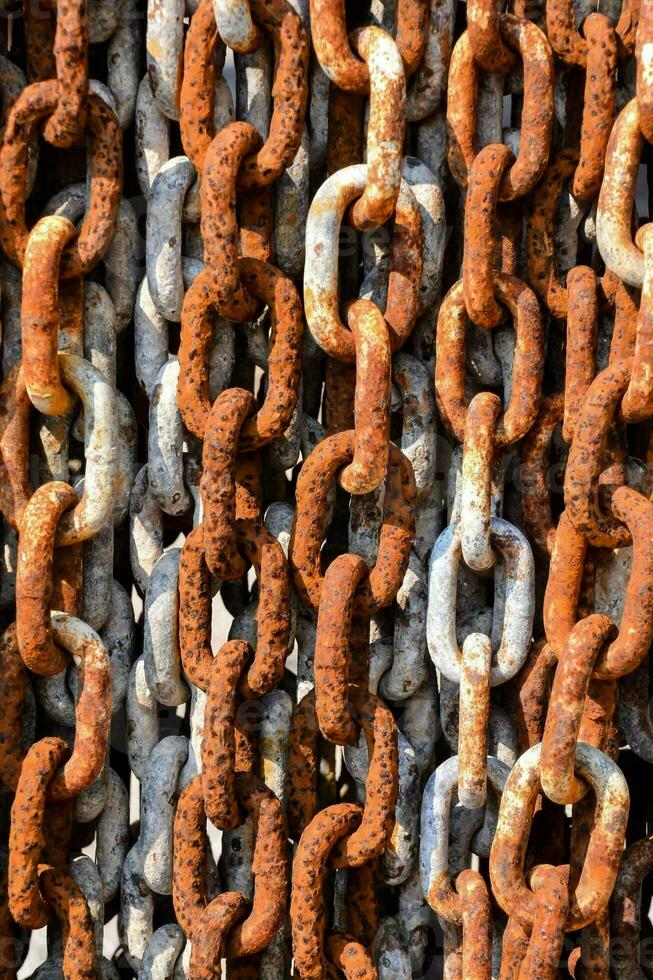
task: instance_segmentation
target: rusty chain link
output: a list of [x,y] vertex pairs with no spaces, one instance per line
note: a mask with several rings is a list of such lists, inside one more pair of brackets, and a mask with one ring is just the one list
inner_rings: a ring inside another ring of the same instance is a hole
[[584,0],[364,0],[0,0],[0,980],[212,980],[442,977],[446,980],[636,979],[653,975],[649,909],[652,885],[650,652],[653,640],[653,232],[649,144],[653,141],[653,2],[613,0],[594,8]]

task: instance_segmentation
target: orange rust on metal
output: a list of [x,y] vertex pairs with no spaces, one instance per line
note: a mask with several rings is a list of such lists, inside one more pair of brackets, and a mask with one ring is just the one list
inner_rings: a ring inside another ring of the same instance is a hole
[[0,453],[5,479],[0,480],[0,508],[5,519],[13,529],[17,529],[32,491],[29,476],[29,422],[31,402],[26,390],[22,365],[16,365],[7,374],[5,378],[0,384]]
[[[320,552],[325,533],[329,490],[339,469],[353,458],[354,432],[346,431],[331,436],[319,443],[302,466],[296,488],[297,514],[293,529],[290,552],[290,564],[295,587],[301,599],[318,610],[323,579]],[[377,560],[366,582],[361,583],[357,599],[357,611],[363,614],[378,610],[393,600],[403,579],[414,535],[414,514],[415,484],[412,466],[400,450],[391,443],[385,489],[383,522],[380,534]]]
[[568,66],[586,67],[587,62],[587,42],[578,32],[574,10],[571,0],[550,0],[546,5],[546,26],[548,39],[556,55]]
[[[206,906],[206,884],[205,877],[206,855],[206,818],[204,804],[202,774],[197,774],[180,794],[174,818],[173,853],[173,883],[172,898],[177,921],[186,935],[191,935],[197,926],[198,920]],[[247,906],[243,902],[243,910]]]
[[568,305],[567,289],[562,284],[555,265],[554,224],[558,200],[564,184],[574,173],[578,162],[578,150],[566,148],[559,151],[551,161],[538,185],[533,192],[530,216],[527,225],[526,246],[529,284],[554,316],[563,319],[567,317]]
[[615,110],[617,61],[617,39],[614,29],[605,15],[600,13],[592,13],[584,20],[583,29],[587,47],[586,68],[586,81],[583,106],[579,161],[572,184],[572,194],[582,202],[592,201],[598,194],[603,174],[605,156]]
[[[589,684],[581,719],[577,740],[594,746],[614,758],[619,750],[619,733],[615,732],[613,723],[616,704],[617,690],[616,681],[591,679]],[[616,735],[617,741],[616,747],[611,743]]]
[[496,0],[473,0],[467,6],[467,28],[471,47],[476,61],[486,71],[499,74],[505,74],[513,68],[515,63],[515,55],[504,43],[501,35],[499,21],[500,7]]
[[77,645],[75,656],[78,661],[78,675],[81,685],[75,709],[75,739],[71,757],[55,775],[48,787],[48,799],[59,802],[71,799],[88,787],[98,777],[104,765],[108,749],[111,718],[111,675],[106,650],[99,639],[84,636]]
[[386,306],[384,316],[388,326],[392,350],[394,351],[401,347],[411,334],[418,314],[419,292],[423,264],[422,253],[423,240],[421,221],[418,209],[403,207],[401,194],[391,224],[390,253],[390,265]]
[[294,708],[290,729],[289,750],[288,826],[291,838],[297,843],[306,827],[313,818],[317,809],[317,786],[319,762],[318,744],[319,730],[315,706],[315,690],[310,690]]
[[249,521],[236,520],[239,548],[255,568],[258,582],[257,640],[254,660],[243,681],[242,692],[245,697],[258,697],[267,693],[280,682],[284,674],[286,659],[289,653],[290,618],[290,578],[288,564],[281,545],[263,525]]
[[327,355],[325,363],[324,413],[328,435],[354,428],[355,394],[356,386],[356,370],[355,365],[345,364]]
[[241,900],[235,903],[240,914],[235,918],[224,916],[223,895],[206,904],[205,857],[207,840],[205,806],[202,790],[202,775],[196,776],[181,794],[175,816],[173,855],[173,902],[179,924],[201,954],[200,962],[207,964],[210,951],[205,934],[208,930],[215,942],[214,930],[219,928],[223,944],[213,942],[213,961],[221,955],[235,958],[252,955],[268,945],[283,922],[288,884],[286,849],[286,827],[281,805],[275,795],[253,774],[238,773],[235,780],[237,800],[254,823],[256,839],[252,869],[255,879],[251,909],[245,921],[236,925],[237,919],[243,919],[249,905],[245,897],[235,893],[225,893]]
[[365,786],[365,804],[360,825],[345,839],[336,844],[330,856],[330,863],[336,867],[358,867],[379,856],[386,845],[392,830],[398,793],[398,772],[397,727],[391,712],[376,695],[351,687],[350,694],[353,706],[357,709],[360,723],[367,743],[369,762]]
[[286,909],[288,888],[287,835],[286,823],[281,804],[273,792],[252,774],[237,774],[236,779],[236,790],[238,799],[245,812],[251,817],[255,828],[256,840],[252,865],[254,880],[254,890],[250,914],[245,921],[235,927],[229,934],[226,949],[227,956],[237,958],[254,954],[268,946],[283,923]]
[[292,868],[292,885],[290,911],[293,953],[296,967],[301,977],[323,977],[327,975],[327,963],[324,947],[326,923],[326,912],[323,892],[328,866],[329,855],[338,842],[356,829],[362,818],[362,809],[358,804],[340,803],[326,808],[316,814],[303,832],[295,851]]
[[583,619],[574,626],[568,638],[555,672],[542,742],[541,763],[541,778],[543,787],[548,797],[558,803],[565,804],[576,803],[587,791],[587,785],[575,777],[575,751],[593,669],[602,648],[617,636],[617,629],[609,617],[601,614],[594,614]]
[[[373,230],[384,224],[392,215],[396,206],[400,185],[399,175],[401,155],[405,132],[405,111],[406,93],[405,78],[402,72],[400,77],[389,69],[382,71],[371,71],[370,77],[369,117],[367,124],[367,181],[363,195],[353,203],[349,211],[349,221],[358,231]],[[356,52],[367,62],[372,60],[384,33],[378,28],[367,28],[353,33],[351,39]]]
[[49,909],[39,890],[38,869],[45,846],[47,813],[46,794],[57,769],[69,755],[68,745],[60,738],[47,737],[35,743],[27,752],[20,773],[11,812],[11,822],[9,840],[9,905],[12,916],[18,924],[34,929],[42,928],[49,920]]
[[558,523],[552,548],[550,568],[543,605],[543,618],[547,639],[557,659],[561,657],[568,637],[577,620],[577,608],[580,597],[587,546],[585,539],[582,534],[577,531],[568,514],[565,510]]
[[371,946],[378,930],[379,922],[379,913],[376,889],[376,873],[378,862],[374,860],[362,865],[347,869],[347,897],[346,916],[347,930],[367,947]]
[[387,466],[390,420],[391,357],[387,325],[382,314],[375,304],[366,300],[358,300],[349,307],[347,314],[348,325],[354,337],[356,350],[356,383],[354,409],[355,431],[354,457],[351,463],[340,471],[338,478],[340,484],[348,493],[359,494],[371,492],[384,480]]
[[528,947],[529,937],[516,919],[510,916],[503,933],[501,948],[501,962],[499,980],[512,980],[519,977],[519,971]]
[[[345,0],[311,0],[310,13],[312,28],[312,41],[318,60],[332,82],[345,91],[366,95],[369,91],[369,72],[366,64],[355,55],[349,42],[345,12]],[[422,0],[398,0],[396,16],[396,43],[408,77],[414,73],[420,63],[426,42],[427,3]]]
[[544,554],[550,554],[555,536],[555,527],[551,509],[551,482],[552,470],[550,462],[550,453],[552,440],[555,429],[562,422],[563,416],[564,397],[561,392],[544,399],[537,417],[528,433],[524,436],[521,446],[521,476],[522,508],[524,523],[532,540]]
[[254,397],[250,392],[240,388],[230,388],[221,393],[212,406],[206,429],[203,453],[203,469],[200,490],[204,506],[203,522],[205,558],[209,571],[223,579],[236,580],[245,574],[247,566],[237,547],[236,519],[235,458],[241,429],[247,417],[253,414],[255,407]]
[[[500,273],[495,273],[495,286],[497,298],[506,305],[513,318],[516,340],[510,401],[496,425],[496,447],[509,445],[525,435],[535,421],[539,409],[544,355],[544,338],[540,310],[534,293],[520,280]],[[441,306],[437,321],[435,382],[437,402],[441,417],[460,442],[464,442],[465,424],[468,402],[465,386],[465,338],[468,319],[465,307],[463,280],[459,280],[449,291]]]
[[[520,149],[514,164],[504,173],[499,190],[499,201],[511,201],[523,196],[535,187],[547,166],[553,125],[553,56],[546,37],[535,24],[509,14],[500,14],[499,21],[501,36],[509,47],[518,50],[523,61],[524,83],[524,102],[521,121]],[[470,169],[478,151],[476,141],[477,117],[477,92],[479,81],[479,68],[475,60],[467,31],[458,40],[452,56],[448,85],[447,122],[449,137],[449,165],[452,175],[462,187],[466,186]]]
[[50,481],[35,491],[24,512],[20,527],[18,557],[16,576],[16,633],[21,656],[26,666],[37,674],[49,676],[61,672],[69,663],[69,656],[53,643],[50,614],[53,589],[54,539],[59,519],[63,513],[76,505],[78,501],[76,493],[69,485],[56,481]]
[[238,826],[242,819],[235,791],[235,774],[239,767],[235,732],[238,702],[238,684],[253,656],[253,652],[249,644],[240,640],[231,640],[222,645],[214,659],[205,713],[202,747],[202,790],[206,815],[219,830],[227,830]]
[[653,575],[653,503],[641,494],[626,487],[620,487],[614,493],[612,503],[614,513],[627,527],[632,537],[633,550],[632,563],[619,629],[619,635],[612,645],[600,654],[595,667],[595,676],[600,679],[611,680],[633,671],[642,661],[653,640],[653,592],[651,586]]
[[232,122],[216,135],[205,155],[202,174],[201,195],[201,229],[208,269],[211,276],[215,305],[221,315],[233,321],[240,322],[253,318],[258,304],[247,292],[240,281],[238,257],[238,222],[236,212],[236,177],[244,157],[261,146],[262,140],[255,128],[246,122]]
[[62,933],[63,957],[62,969],[67,980],[95,980],[99,973],[94,926],[87,902],[79,887],[70,875],[64,871],[47,865],[40,865],[38,871],[39,885],[48,903],[54,910],[59,920]]
[[19,653],[15,623],[5,630],[0,639],[0,703],[4,706],[0,720],[0,780],[8,790],[15,792],[25,753],[23,746],[23,715],[26,687],[28,682],[26,669]]
[[639,111],[639,123],[641,131],[650,143],[653,138],[653,89],[650,76],[650,56],[648,52],[653,41],[653,9],[645,2],[638,5],[639,22],[637,27],[635,52],[637,69],[637,83],[636,92]]
[[[268,390],[263,404],[257,413],[243,422],[238,444],[239,451],[248,452],[266,445],[282,435],[289,423],[296,405],[301,365],[301,352],[304,324],[302,305],[293,283],[273,266],[252,258],[240,258],[239,263],[239,277],[248,293],[267,304],[271,310],[270,344],[268,356]],[[204,439],[212,409],[209,394],[209,352],[213,334],[213,305],[212,281],[208,270],[202,270],[186,294],[182,312],[181,344],[179,349],[180,373],[178,392],[178,404],[186,425],[197,438]]]
[[615,293],[614,300],[615,314],[614,327],[611,342],[608,362],[610,365],[633,357],[636,345],[636,337],[639,301],[639,291],[620,281]]
[[[288,0],[249,0],[254,21],[272,36],[275,48],[274,105],[267,139],[259,149],[250,152],[243,160],[238,179],[238,190],[267,186],[280,176],[296,155],[301,140],[308,101],[309,48],[303,23]],[[216,29],[211,0],[202,0],[192,19],[186,41],[184,61],[185,70],[180,102],[180,120],[184,149],[201,174],[204,168],[206,154],[215,135],[213,117],[214,73],[209,66],[213,55]]]
[[620,401],[626,389],[630,374],[630,363],[626,359],[611,364],[595,378],[587,392],[576,424],[565,476],[564,497],[569,519],[588,542],[597,547],[622,547],[630,543],[630,533],[618,520],[601,510],[599,502],[599,480],[605,465],[606,445],[611,424]]
[[213,8],[213,0],[201,0],[190,20],[185,41],[183,71],[179,108],[179,123],[183,150],[201,175],[205,156],[215,135],[214,104],[216,69],[216,49],[219,39]]
[[224,956],[228,932],[246,915],[248,902],[245,896],[237,892],[225,892],[215,898],[198,916],[196,934],[192,944],[189,968],[189,975],[195,980],[219,980],[222,974],[220,961]]
[[326,175],[328,176],[347,166],[360,163],[363,158],[363,125],[365,101],[361,95],[344,91],[332,83],[329,88],[328,137],[326,164]]
[[179,643],[182,666],[187,679],[207,693],[210,685],[214,660],[211,645],[211,577],[204,554],[204,530],[201,524],[187,534],[180,556],[179,567]]
[[497,242],[497,218],[496,211],[499,186],[505,169],[514,162],[514,155],[509,147],[499,144],[492,144],[483,148],[475,158],[470,168],[465,206],[463,268],[463,285],[466,309],[470,318],[476,325],[489,328],[499,325],[505,314],[494,298],[494,273]]
[[64,216],[50,216],[40,220],[29,236],[24,258],[21,311],[22,360],[25,383],[32,401],[38,409],[50,415],[61,415],[71,410],[76,400],[74,395],[63,387],[58,364],[58,335],[59,321],[58,298],[61,257],[65,247],[76,235],[75,226]]
[[[60,278],[74,278],[85,274],[98,262],[107,249],[114,234],[122,190],[122,135],[114,112],[99,95],[90,92],[88,96],[86,125],[90,182],[86,214],[77,237],[62,253]],[[0,210],[0,242],[5,252],[12,261],[22,266],[29,236],[26,221],[26,204],[28,153],[32,133],[41,120],[50,116],[57,104],[58,88],[56,81],[44,81],[30,86],[21,93],[11,110],[0,155],[0,192],[4,206],[4,213]]]
[[55,68],[59,90],[57,104],[52,115],[45,125],[43,135],[47,141],[60,148],[70,147],[82,137],[86,122],[86,103],[88,92],[88,32],[86,0],[56,0],[56,31],[54,41]]
[[521,752],[542,741],[549,700],[549,678],[558,660],[547,640],[543,638],[534,643],[523,666],[517,675],[506,686],[504,702],[515,721],[519,748]]
[[396,32],[395,39],[405,67],[406,76],[409,77],[416,71],[420,64],[425,50],[427,25],[429,13],[428,4],[425,0],[398,0],[396,16]]
[[351,936],[340,933],[330,933],[327,938],[325,944],[327,959],[343,973],[347,980],[376,980],[377,972],[370,955],[363,945]]
[[577,266],[567,275],[567,290],[568,300],[564,406],[563,437],[567,443],[571,443],[584,398],[596,374],[596,350],[598,326],[598,314],[597,277],[593,270],[585,266]]
[[271,313],[270,342],[267,363],[268,389],[265,400],[258,413],[243,426],[239,447],[242,453],[258,449],[281,436],[291,420],[297,401],[301,367],[302,343],[304,331],[303,307],[293,282],[272,266],[251,258],[242,258],[240,262],[241,278],[248,291],[268,305]]
[[5,965],[0,968],[0,977],[4,980],[14,980],[16,974],[15,965],[17,952],[20,947],[19,928],[13,920],[9,911],[7,891],[7,870],[5,861],[4,866],[0,868],[0,956]]
[[553,980],[558,974],[558,966],[560,961],[569,906],[568,883],[568,869],[564,867],[556,867],[541,865],[530,871],[530,882],[535,894],[538,913],[535,919],[518,977],[526,980],[530,977],[536,977],[540,980]]
[[261,262],[269,262],[273,256],[273,246],[272,239],[274,222],[272,190],[269,186],[239,193],[238,210],[240,222],[240,243],[242,256],[255,259]]
[[463,936],[462,943],[462,969],[464,977],[474,977],[480,980],[489,980],[492,973],[492,921],[490,900],[487,886],[479,871],[465,870],[460,873],[456,880],[455,887],[461,903]]
[[[636,335],[631,377],[621,405],[621,410],[624,420],[632,423],[644,420],[653,414],[653,384],[651,380],[653,365],[653,277],[645,273],[636,326]],[[635,241],[645,254],[645,266],[651,260],[647,258],[653,244],[653,227],[649,223],[638,230]]]
[[54,47],[56,27],[55,12],[52,3],[23,3],[23,15],[25,19],[25,34],[27,73],[29,83],[46,80],[54,77],[56,72],[55,66]]
[[236,458],[235,469],[236,495],[236,509],[237,527],[239,521],[257,524],[261,518],[262,498],[261,455],[259,451],[250,453],[239,453]]
[[358,730],[351,716],[349,681],[349,665],[350,657],[349,638],[354,605],[354,595],[358,586],[368,574],[369,570],[365,561],[359,555],[345,554],[336,557],[327,570],[321,591],[318,615],[314,665],[315,689],[315,706],[319,727],[324,737],[337,744],[354,744],[358,736]]

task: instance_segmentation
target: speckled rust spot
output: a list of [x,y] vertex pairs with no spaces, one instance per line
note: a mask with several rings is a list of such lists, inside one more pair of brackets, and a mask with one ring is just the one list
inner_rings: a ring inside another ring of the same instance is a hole
[[44,127],[44,138],[54,145],[63,148],[69,147],[82,137],[86,122],[86,103],[88,91],[88,33],[86,0],[56,0],[56,31],[54,41],[55,68],[59,90],[58,101],[53,113]]
[[46,793],[56,771],[69,755],[68,747],[62,739],[50,737],[41,740],[31,747],[26,756],[21,769],[11,813],[11,825],[9,841],[9,905],[12,916],[18,924],[34,929],[43,927],[49,920],[49,910],[40,893],[38,879],[38,869],[46,843],[46,826],[48,815],[46,804]]
[[6,521],[16,530],[19,526],[25,508],[32,492],[29,476],[29,423],[31,403],[25,386],[24,375],[20,364],[10,370],[0,386],[0,454],[3,472],[0,481],[0,509]]
[[214,659],[205,713],[204,730],[202,745],[202,790],[205,812],[214,825],[221,830],[228,830],[238,826],[242,819],[235,791],[235,773],[243,767],[239,763],[235,728],[238,703],[238,685],[254,654],[248,643],[240,640],[231,640],[221,646]]
[[250,912],[244,922],[235,924],[245,917],[250,903],[240,893],[223,893],[207,905],[205,875],[206,824],[201,775],[196,776],[181,794],[175,817],[174,835],[173,898],[176,916],[183,930],[192,942],[195,961],[191,960],[191,977],[215,977],[209,969],[221,956],[234,957],[250,956],[265,948],[272,940],[283,920],[287,903],[288,873],[286,853],[286,827],[281,805],[275,795],[253,774],[238,773],[235,782],[237,800],[253,821],[256,835],[253,863],[255,882]]
[[[268,186],[281,175],[294,158],[300,145],[308,100],[309,47],[302,21],[287,0],[251,0],[251,12],[256,23],[272,36],[275,46],[274,107],[270,122],[268,137],[264,144],[244,158],[238,177],[238,190]],[[211,0],[202,0],[192,19],[186,42],[184,57],[184,79],[181,92],[180,119],[184,149],[199,171],[203,171],[207,152],[214,136],[213,107],[215,70],[212,66],[216,29]]]
[[463,278],[465,304],[469,317],[479,326],[490,328],[498,325],[504,317],[504,312],[494,299],[494,274],[498,235],[496,210],[499,187],[504,171],[515,160],[512,151],[506,146],[492,144],[481,150],[475,159],[470,169],[465,207],[464,231]]
[[39,868],[39,884],[45,897],[56,913],[62,930],[63,950],[63,971],[67,980],[96,980],[99,974],[93,921],[86,900],[75,881],[65,872],[42,864]]
[[359,715],[360,724],[366,739],[369,757],[369,765],[365,785],[365,805],[360,826],[349,836],[335,846],[330,856],[331,864],[336,867],[358,867],[379,856],[388,842],[394,821],[394,815],[398,792],[397,727],[391,712],[376,696],[351,687],[350,698]]
[[368,575],[368,567],[362,558],[353,554],[346,554],[337,557],[328,568],[322,586],[318,616],[314,666],[315,680],[316,711],[320,729],[324,737],[338,744],[355,743],[358,732],[350,713],[349,694],[349,664],[351,655],[349,641],[354,604],[354,594],[359,584]]
[[530,215],[527,225],[527,236],[526,241],[529,284],[553,315],[560,318],[567,318],[567,292],[561,281],[554,262],[555,246],[553,235],[557,204],[564,184],[574,172],[578,161],[578,151],[573,149],[562,149],[552,160],[533,194]]
[[220,394],[214,403],[208,421],[203,452],[203,472],[200,487],[204,508],[203,526],[206,563],[211,572],[223,579],[232,580],[241,578],[246,570],[246,564],[238,549],[235,523],[236,513],[235,461],[240,432],[246,418],[255,411],[255,403],[252,393],[240,388],[230,388]]
[[[323,579],[320,555],[328,509],[328,492],[339,469],[353,458],[354,432],[348,431],[335,434],[319,443],[304,463],[297,482],[297,515],[293,530],[290,553],[290,561],[294,584],[299,596],[317,611]],[[357,612],[363,614],[378,610],[393,600],[403,579],[414,535],[414,515],[415,483],[411,464],[396,447],[390,444],[390,457],[384,500],[384,514],[376,563],[367,580],[361,584],[357,599]]]
[[244,122],[234,122],[225,127],[213,140],[205,155],[202,176],[201,196],[202,200],[201,227],[208,269],[212,277],[212,287],[215,305],[225,318],[239,322],[252,319],[257,307],[256,300],[248,294],[240,281],[238,260],[239,232],[236,210],[236,176],[246,154],[261,147],[262,139],[252,125]]
[[288,810],[289,832],[294,841],[298,842],[304,830],[313,818],[317,809],[317,787],[319,760],[318,744],[319,730],[315,707],[315,692],[310,690],[294,708],[290,732]]
[[524,522],[530,538],[544,554],[550,554],[555,536],[555,527],[551,509],[551,491],[549,480],[551,470],[550,455],[551,443],[556,426],[562,422],[563,416],[564,397],[561,392],[544,399],[537,417],[532,427],[522,440],[521,449],[521,473],[522,507]]
[[462,975],[477,978],[481,980],[490,980],[492,973],[492,921],[490,899],[487,886],[479,871],[465,870],[458,875],[455,885],[457,893],[461,900],[463,937],[462,942]]
[[287,562],[281,545],[262,524],[238,519],[236,523],[239,547],[255,568],[258,582],[257,641],[254,660],[246,675],[242,689],[245,697],[260,697],[274,688],[282,679],[289,650],[290,618],[290,575]]
[[0,702],[3,706],[2,714],[0,718],[0,779],[6,788],[13,792],[16,788],[24,755],[22,714],[24,706],[26,685],[28,684],[27,672],[19,653],[15,623],[5,631],[0,639]]
[[341,803],[327,808],[317,814],[303,832],[295,853],[292,869],[292,887],[290,911],[293,953],[296,967],[301,977],[322,977],[327,975],[327,963],[324,948],[326,913],[323,890],[329,855],[336,844],[359,825],[362,815],[362,808],[356,804]]
[[354,455],[352,462],[341,471],[338,478],[342,487],[349,493],[362,494],[375,490],[385,477],[387,465],[390,423],[391,354],[387,325],[383,316],[376,305],[366,300],[358,300],[352,304],[347,313],[348,325],[354,336],[356,349],[356,383],[354,407],[355,435]]
[[17,571],[16,576],[16,633],[22,659],[27,667],[38,674],[49,676],[61,672],[69,663],[69,655],[54,645],[50,620],[50,611],[53,589],[54,537],[61,514],[78,503],[77,495],[69,485],[56,481],[51,481],[36,490],[26,507],[20,527]]
[[[267,368],[268,388],[263,404],[257,413],[243,423],[238,444],[241,451],[250,453],[280,437],[289,423],[296,405],[301,366],[301,352],[304,324],[301,302],[293,283],[272,266],[253,258],[240,258],[238,266],[240,279],[248,293],[269,305],[271,312],[270,343]],[[211,407],[208,389],[208,355],[213,332],[214,297],[211,277],[206,269],[196,279],[186,295],[182,312],[181,342],[179,351],[180,375],[178,403],[186,425],[200,440],[205,438]]]
[[[90,175],[90,191],[86,213],[78,236],[62,254],[60,275],[63,279],[84,275],[99,261],[108,247],[114,234],[122,190],[122,135],[114,112],[99,95],[89,92],[87,126]],[[56,81],[44,81],[27,87],[16,101],[10,114],[0,157],[0,190],[5,211],[0,210],[0,241],[8,257],[22,267],[29,234],[26,223],[26,201],[28,150],[33,130],[41,120],[49,116],[57,104],[58,88]]]
[[[499,23],[502,38],[510,48],[521,52],[524,69],[524,102],[521,119],[519,153],[513,165],[504,173],[499,190],[499,201],[510,201],[522,197],[534,188],[540,179],[548,163],[554,115],[553,94],[553,56],[547,38],[535,24],[510,14],[500,14]],[[470,168],[477,153],[477,126],[479,67],[474,58],[468,32],[464,32],[456,44],[452,56],[448,87],[447,122],[449,137],[448,162],[453,176],[462,187],[466,186]]]
[[211,576],[204,555],[204,530],[201,523],[187,535],[181,552],[179,566],[179,643],[183,670],[188,680],[208,693],[214,659],[211,646]]
[[333,966],[338,968],[348,980],[376,980],[378,975],[370,954],[360,942],[348,935],[340,933],[332,933],[327,937],[325,946],[328,959]]
[[[496,447],[508,445],[523,437],[533,424],[539,410],[544,358],[544,335],[541,315],[536,297],[530,289],[520,280],[502,273],[495,273],[496,297],[505,305],[513,316],[516,338],[510,401],[496,424]],[[463,442],[468,404],[465,382],[465,338],[467,322],[463,281],[459,280],[449,291],[442,304],[437,321],[435,382],[437,403],[442,419],[452,431],[458,441]]]
[[600,189],[608,141],[614,118],[616,95],[617,49],[617,37],[614,29],[605,15],[600,13],[591,13],[584,22],[582,30],[586,40],[587,53],[586,62],[586,79],[583,106],[579,162],[573,179],[572,192],[575,197],[584,202],[589,202],[595,199]]

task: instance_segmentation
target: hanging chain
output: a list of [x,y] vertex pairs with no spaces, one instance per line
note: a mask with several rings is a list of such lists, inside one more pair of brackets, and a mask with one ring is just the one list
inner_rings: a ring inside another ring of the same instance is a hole
[[649,655],[653,639],[653,249],[648,165],[653,137],[653,3],[455,0],[0,0],[0,539],[0,979],[127,980],[333,978],[508,980],[645,977],[653,970],[648,911],[653,855],[649,766],[653,764]]

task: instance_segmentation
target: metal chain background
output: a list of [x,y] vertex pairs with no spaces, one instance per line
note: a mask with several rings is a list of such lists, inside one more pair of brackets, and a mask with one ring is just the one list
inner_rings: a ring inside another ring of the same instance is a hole
[[653,0],[512,0],[96,0],[0,0],[0,515],[0,980],[116,979],[380,978],[640,980],[653,975],[650,648],[653,637],[653,223],[648,224],[653,133]]

